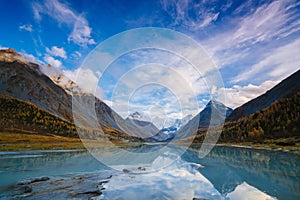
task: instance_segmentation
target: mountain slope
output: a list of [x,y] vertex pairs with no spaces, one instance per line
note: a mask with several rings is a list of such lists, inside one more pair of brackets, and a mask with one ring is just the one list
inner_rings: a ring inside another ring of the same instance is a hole
[[134,138],[118,130],[106,126],[102,126],[105,136],[98,131],[83,127],[76,127],[72,121],[68,121],[50,113],[49,112],[38,107],[31,103],[20,100],[5,94],[0,93],[0,132],[8,132],[45,135],[57,135],[61,136],[68,137],[78,138],[77,129],[79,129],[86,134],[87,138],[92,134],[99,134],[99,137],[107,137],[111,141],[119,141],[124,139],[129,140],[133,139],[138,140],[138,138]]
[[[275,145],[300,146],[300,91],[299,82],[300,82],[299,75],[299,71],[290,76],[274,87],[266,93],[252,100],[238,108],[230,115],[230,119],[225,122],[221,136],[219,140],[221,142],[239,143],[244,142],[262,143],[270,145]],[[194,141],[196,143],[202,142],[205,136],[207,129],[201,129],[200,127]],[[257,110],[248,116],[244,116],[247,110],[251,111]],[[263,109],[257,111],[261,106]],[[268,105],[271,101],[272,103]]]
[[288,97],[277,100],[270,105],[266,108],[256,112],[248,116],[236,121],[229,121],[225,123],[221,137],[221,141],[238,142],[250,141],[253,142],[262,142],[266,139],[276,139],[281,138],[296,137],[292,143],[300,143],[300,90],[292,95],[291,92]]
[[[211,100],[210,100],[206,106],[199,114],[200,121],[199,122],[199,128],[205,128],[209,126],[213,126],[218,125],[223,122],[224,117],[228,117],[232,112],[233,111],[232,109],[217,101],[213,99]],[[212,117],[212,115],[211,117],[213,110],[216,115]],[[225,116],[222,115],[226,114],[225,115]]]
[[68,121],[50,113],[47,111],[42,109],[31,103],[20,100],[5,94],[0,93],[0,127],[1,131],[12,131],[24,133],[28,132],[29,133],[50,134],[54,134],[62,136],[73,137],[78,137],[74,124]]
[[[63,120],[73,123],[72,95],[73,95],[87,104],[94,101],[97,120],[101,125],[102,127],[111,128],[113,131],[121,133],[122,131],[118,124],[126,124],[125,120],[121,118],[118,114],[108,107],[104,102],[90,94],[81,92],[77,90],[75,92],[70,89],[67,91],[53,82],[50,78],[43,74],[40,66],[27,60],[11,48],[5,50],[0,50],[0,92],[5,95],[9,95],[11,97],[25,102],[26,103],[31,103],[35,106]],[[93,113],[83,113],[76,113],[76,116],[82,117],[82,121],[87,122],[86,125],[89,125],[90,117]],[[75,89],[77,85],[72,84]]]
[[293,94],[300,89],[300,70],[299,70],[293,74],[268,91],[264,94],[250,101],[235,109],[232,113],[228,118],[227,120],[233,121],[243,117],[248,116],[271,105],[275,101]]
[[[205,130],[210,126],[214,126],[222,124],[227,116],[229,116],[232,111],[232,109],[219,102],[214,99],[213,99],[208,102],[208,103],[204,109],[194,117],[184,126],[179,130],[176,136],[176,138],[181,139],[187,138],[195,134],[196,134],[199,129],[203,129]],[[213,112],[214,116],[211,116]]]
[[0,50],[0,91],[5,94],[7,94],[18,99],[30,102],[43,109],[48,111],[53,114],[64,119],[68,120],[72,120],[71,103],[71,96],[66,93],[63,89],[59,87],[54,83],[46,76],[39,70],[39,65],[22,59],[22,56],[15,51],[11,49],[5,50]]

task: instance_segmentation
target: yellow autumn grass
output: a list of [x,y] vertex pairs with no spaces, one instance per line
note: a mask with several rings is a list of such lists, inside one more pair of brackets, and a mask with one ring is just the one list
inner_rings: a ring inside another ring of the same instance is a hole
[[[18,133],[0,132],[0,151],[19,150],[25,150],[48,149],[81,149],[85,148],[82,142],[79,138],[72,138],[54,135],[48,135],[28,134]],[[85,140],[84,142],[90,146],[97,147],[107,146],[111,145],[124,146],[128,146],[133,144],[129,143],[115,142],[112,144],[111,142],[95,140]]]

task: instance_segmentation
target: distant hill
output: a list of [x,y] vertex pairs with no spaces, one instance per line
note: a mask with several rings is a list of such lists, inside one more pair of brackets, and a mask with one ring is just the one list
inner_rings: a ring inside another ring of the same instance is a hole
[[288,97],[295,94],[295,92],[299,91],[300,89],[300,70],[299,70],[284,80],[268,91],[264,94],[254,99],[253,99],[239,107],[235,109],[227,119],[227,120],[232,121],[237,120],[241,118],[249,115],[268,107],[269,106],[274,102],[282,98]]

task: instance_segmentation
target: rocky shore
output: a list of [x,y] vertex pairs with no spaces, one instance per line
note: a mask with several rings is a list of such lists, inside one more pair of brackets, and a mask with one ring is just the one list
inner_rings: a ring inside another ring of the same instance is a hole
[[61,178],[53,177],[39,177],[27,179],[18,182],[12,186],[10,190],[0,195],[0,199],[34,199],[32,200],[44,199],[96,199],[101,196],[102,192],[105,188],[102,186],[109,181],[109,179],[113,176],[110,170],[109,172],[103,172],[95,174],[90,174],[78,175],[71,177],[65,177]]

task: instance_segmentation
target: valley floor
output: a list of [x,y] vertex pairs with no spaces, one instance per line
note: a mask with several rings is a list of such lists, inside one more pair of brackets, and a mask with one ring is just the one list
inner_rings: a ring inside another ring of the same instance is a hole
[[83,144],[79,138],[73,138],[63,137],[55,135],[47,135],[27,134],[11,133],[7,132],[3,132],[1,133],[0,134],[0,151],[17,150],[26,150],[47,149],[75,149],[84,148]]
[[[65,137],[54,135],[46,135],[28,134],[18,133],[0,132],[0,151],[26,150],[51,149],[81,149],[85,148],[82,142],[79,138],[73,138]],[[279,150],[295,152],[300,154],[300,143],[299,138],[290,137],[290,138],[266,140],[263,143],[247,142],[229,143],[231,142],[221,143],[216,144],[222,146],[228,146],[250,148],[257,148],[269,150]],[[95,143],[98,145],[109,145],[107,142],[99,143],[99,141],[89,141]],[[191,148],[195,146],[199,147],[202,143],[192,143]],[[120,143],[119,145],[124,146],[124,143]]]
[[[59,149],[57,150],[64,149],[86,149],[81,139],[77,138],[64,137],[56,135],[45,135],[17,133],[4,132],[0,132],[0,151],[4,151],[27,150],[54,150]],[[85,144],[88,144],[90,148],[92,146],[97,148],[98,147],[109,146],[113,144],[110,142],[90,140],[85,140]],[[130,146],[135,145],[135,143],[131,143],[117,142],[113,141],[114,145],[121,146]]]

